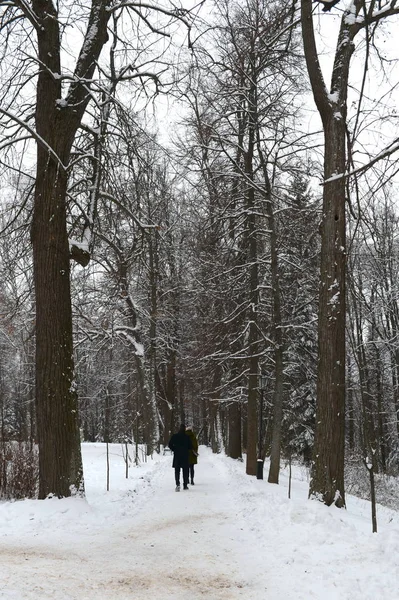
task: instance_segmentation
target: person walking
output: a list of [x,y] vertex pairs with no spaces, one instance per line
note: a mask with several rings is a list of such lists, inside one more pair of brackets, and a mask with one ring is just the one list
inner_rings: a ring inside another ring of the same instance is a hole
[[196,465],[198,461],[198,441],[196,436],[193,430],[191,424],[186,427],[186,434],[191,440],[192,447],[189,452],[189,470],[191,485],[194,485],[194,465]]
[[184,424],[181,424],[178,432],[172,435],[168,445],[174,454],[173,463],[172,465],[175,470],[176,491],[180,491],[180,471],[182,468],[183,474],[183,489],[188,491],[189,471],[189,452],[192,448],[191,438],[186,433],[186,429]]

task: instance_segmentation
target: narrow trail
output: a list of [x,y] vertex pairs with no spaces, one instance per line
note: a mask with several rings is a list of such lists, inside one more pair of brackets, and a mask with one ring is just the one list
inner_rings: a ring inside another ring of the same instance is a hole
[[0,599],[30,600],[49,597],[53,600],[185,600],[199,600],[203,598],[210,600],[267,600],[265,565],[257,554],[255,537],[253,551],[248,554],[248,531],[245,524],[235,510],[234,497],[229,488],[229,475],[224,466],[208,449],[203,449],[196,471],[196,485],[178,493],[174,492],[174,474],[169,456],[154,466],[147,485],[133,494],[127,494],[117,507],[104,518],[98,519],[100,508],[93,508],[84,503],[75,523],[67,529],[60,518],[59,527],[53,521],[42,530],[37,526],[18,538],[2,537],[0,547]]
[[170,466],[157,474],[154,484],[154,495],[133,522],[131,529],[125,533],[140,559],[140,571],[148,585],[150,597],[154,597],[154,591],[161,583],[165,598],[196,598],[222,599],[255,598],[259,600],[264,596],[254,589],[251,575],[254,571],[251,558],[246,555],[247,551],[240,542],[241,527],[235,520],[234,501],[229,492],[227,475],[208,450],[201,458],[196,474],[196,485],[187,491],[175,492],[173,471]]

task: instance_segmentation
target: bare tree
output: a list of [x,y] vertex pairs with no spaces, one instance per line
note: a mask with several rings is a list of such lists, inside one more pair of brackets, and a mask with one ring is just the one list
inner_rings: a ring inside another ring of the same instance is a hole
[[301,11],[303,42],[307,67],[315,103],[323,124],[324,138],[324,173],[321,259],[318,334],[319,361],[318,366],[317,407],[314,460],[309,494],[328,505],[345,506],[344,478],[345,411],[345,366],[346,362],[345,339],[346,295],[345,280],[346,258],[346,220],[345,209],[346,195],[345,174],[347,170],[346,138],[347,132],[347,105],[350,63],[355,48],[354,41],[359,32],[365,32],[367,45],[373,34],[372,30],[383,20],[399,12],[395,2],[378,3],[373,0],[354,0],[343,10],[334,57],[330,88],[325,85],[320,64],[313,21],[312,0],[302,0]]
[[195,139],[188,139],[191,149],[188,168],[202,175],[203,197],[207,198],[202,225],[200,253],[209,308],[206,312],[203,349],[207,351],[206,359],[215,371],[215,377],[209,383],[213,409],[217,399],[221,411],[228,415],[229,425],[225,428],[228,452],[233,439],[234,453],[237,457],[237,441],[241,442],[241,415],[243,420],[243,443],[247,456],[247,474],[256,475],[259,411],[259,372],[267,367],[274,410],[273,425],[273,466],[270,480],[278,482],[283,414],[284,379],[284,350],[279,283],[282,277],[278,254],[280,243],[274,212],[280,214],[281,189],[289,187],[289,170],[294,168],[292,157],[298,147],[291,120],[298,111],[300,88],[297,68],[301,61],[294,61],[297,38],[290,30],[291,6],[253,0],[246,2],[215,2],[217,26],[208,43],[216,48],[213,53],[205,46],[199,68],[199,84],[191,71],[191,83],[197,84],[191,97],[192,117],[191,125],[195,124]]
[[[12,111],[15,80],[10,84],[1,111],[8,126],[13,122],[19,130],[33,136],[37,144],[36,177],[31,235],[33,250],[34,279],[36,299],[36,387],[37,437],[40,453],[40,499],[48,495],[67,496],[73,493],[83,493],[83,480],[78,421],[77,398],[75,386],[72,335],[72,317],[70,295],[70,259],[87,264],[88,238],[86,234],[84,252],[75,244],[70,244],[67,227],[68,181],[73,164],[71,153],[89,103],[107,101],[116,83],[148,80],[157,85],[159,79],[156,69],[139,63],[133,40],[138,42],[140,54],[144,56],[144,45],[134,32],[137,26],[144,27],[149,35],[168,36],[169,24],[187,20],[188,11],[174,6],[144,5],[139,2],[120,3],[109,0],[93,0],[87,8],[78,3],[53,4],[52,0],[32,0],[31,4],[16,0],[3,2],[4,16],[1,23],[3,51],[13,49],[18,35],[23,36],[24,54],[18,54],[15,63],[16,72],[25,72],[25,79],[18,89],[35,85],[36,99],[31,111],[34,115],[34,125],[30,123],[32,118],[23,102],[18,102],[19,114]],[[84,23],[83,40],[73,68],[62,67],[70,15]],[[107,80],[107,68],[100,65],[100,55],[111,34],[111,45],[124,47],[125,65],[117,58],[108,70],[117,80],[103,86],[101,80]],[[124,39],[115,23],[125,15],[132,28]],[[89,205],[86,216],[85,231],[92,229],[96,214]],[[158,25],[150,24],[154,13],[159,16]]]

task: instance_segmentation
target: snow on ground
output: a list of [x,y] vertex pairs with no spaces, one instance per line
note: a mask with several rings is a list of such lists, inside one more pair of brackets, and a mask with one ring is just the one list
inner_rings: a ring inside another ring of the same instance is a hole
[[159,456],[131,469],[126,480],[121,446],[111,445],[110,492],[106,491],[106,454],[104,444],[83,444],[83,452],[87,499],[5,502],[0,504],[0,598],[11,600],[201,600],[397,600],[399,596],[399,513],[379,507],[377,512],[379,533],[371,534],[370,503],[348,496],[348,510],[329,509],[317,502],[307,500],[306,471],[294,470],[291,501],[287,498],[288,482],[284,471],[279,487],[245,475],[245,465],[201,447],[195,485],[186,492],[175,493],[171,456]]

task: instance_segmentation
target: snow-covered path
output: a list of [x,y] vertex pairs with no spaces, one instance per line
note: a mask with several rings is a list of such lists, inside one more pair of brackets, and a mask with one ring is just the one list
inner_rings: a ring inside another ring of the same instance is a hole
[[259,598],[259,581],[252,581],[251,574],[256,572],[256,561],[248,558],[248,546],[240,538],[240,524],[235,521],[235,532],[230,525],[235,512],[232,498],[229,491],[227,474],[222,468],[223,464],[213,460],[212,454],[207,449],[201,456],[196,475],[196,485],[187,491],[175,492],[173,471],[169,465],[157,470],[152,484],[153,495],[132,522],[125,533],[131,552],[139,557],[135,572],[131,578],[132,586],[137,576],[142,586],[149,594],[141,593],[140,598],[167,598],[180,599],[206,597],[214,600],[219,599]]
[[126,480],[121,445],[111,445],[110,491],[106,492],[106,457],[104,444],[83,444],[83,451],[87,499],[50,499],[43,501],[0,502],[0,600],[188,600],[394,600],[398,600],[399,562],[399,513],[379,506],[377,511],[379,534],[371,534],[370,507],[368,502],[347,496],[348,510],[340,510],[307,500],[308,483],[306,470],[295,467],[292,483],[292,499],[287,498],[288,475],[283,469],[278,487],[245,475],[245,465],[201,447],[199,464],[196,471],[196,485],[187,491],[175,492],[171,456],[160,456],[132,468]]
[[[262,592],[262,569],[256,558],[256,553],[248,557],[248,533],[245,534],[245,544],[240,538],[245,526],[238,520],[231,527],[231,520],[234,516],[234,499],[229,490],[227,472],[208,449],[203,449],[196,474],[196,485],[177,494],[174,490],[174,473],[171,467],[171,456],[161,459],[142,480],[142,486],[135,493],[126,490],[124,494],[111,500],[105,513],[102,506],[90,505],[90,485],[87,491],[89,506],[81,500],[62,500],[63,510],[59,511],[60,501],[52,500],[43,503],[25,502],[32,505],[32,511],[27,513],[24,531],[2,537],[0,549],[0,598],[12,598],[17,600],[42,598],[92,600],[150,600],[186,599],[233,600],[241,598],[259,600],[267,597]],[[20,503],[8,504],[11,513]],[[46,508],[47,503],[47,517],[39,511]],[[53,503],[55,512],[53,516],[51,509]]]

